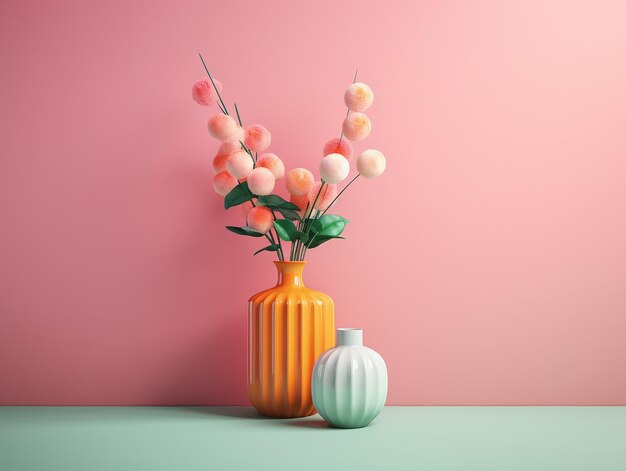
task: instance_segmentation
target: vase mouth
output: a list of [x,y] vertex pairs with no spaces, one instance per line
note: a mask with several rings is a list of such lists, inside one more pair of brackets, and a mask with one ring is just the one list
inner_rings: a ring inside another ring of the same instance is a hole
[[337,344],[339,346],[363,346],[363,329],[359,328],[336,328]]
[[306,260],[300,261],[278,261],[277,260],[273,261],[274,264],[279,265],[300,264],[306,264],[307,262]]

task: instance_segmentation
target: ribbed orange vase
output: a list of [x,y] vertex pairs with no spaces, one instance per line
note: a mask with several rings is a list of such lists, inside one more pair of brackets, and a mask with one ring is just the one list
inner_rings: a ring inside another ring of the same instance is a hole
[[315,413],[311,395],[311,375],[314,363],[319,355],[335,345],[334,320],[334,303],[330,297],[320,292],[305,287],[302,278],[305,262],[274,262],[278,271],[278,282],[276,286],[252,296],[248,304],[248,396],[255,408],[263,415],[282,418],[301,417]]

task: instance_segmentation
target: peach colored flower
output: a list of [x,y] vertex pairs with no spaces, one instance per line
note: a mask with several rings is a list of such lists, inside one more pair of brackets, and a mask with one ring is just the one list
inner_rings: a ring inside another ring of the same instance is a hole
[[241,150],[241,144],[235,141],[224,142],[219,148],[213,160],[213,167],[215,172],[219,173],[226,170],[226,163],[230,155],[236,151]]
[[[336,184],[325,184],[319,195],[315,204],[314,209],[321,211],[323,211],[327,209],[332,201],[337,196],[338,192]],[[308,201],[313,205],[317,195],[320,190],[321,182],[317,180],[310,189],[308,195]]]
[[227,170],[226,164],[229,156],[227,155],[216,154],[214,158],[213,159],[213,169],[216,174]]
[[226,168],[226,162],[232,153],[236,152],[242,148],[240,143],[233,141],[228,142],[224,142],[217,150],[217,152],[213,158],[213,172],[218,173],[223,172]]
[[362,112],[368,109],[372,104],[374,97],[374,95],[370,87],[364,83],[359,82],[350,85],[346,91],[344,97],[345,104],[351,111]]
[[209,119],[208,124],[208,128],[211,135],[222,142],[243,140],[244,133],[243,129],[235,122],[233,118],[228,115],[218,113]]
[[215,175],[212,182],[214,190],[221,196],[226,196],[238,183],[236,179],[232,175],[226,171],[224,171]]
[[273,226],[274,219],[271,210],[264,206],[257,206],[250,209],[247,215],[247,225],[254,230],[261,233],[265,234],[271,230]]
[[253,169],[253,161],[249,154],[242,150],[240,150],[231,154],[228,158],[226,163],[228,172],[233,176],[238,179],[243,179],[247,177]]
[[386,167],[386,160],[382,152],[374,149],[368,149],[359,155],[356,163],[358,172],[366,178],[373,178],[377,177],[383,173]]
[[254,152],[261,152],[267,149],[271,142],[271,133],[263,126],[258,124],[254,124],[247,128],[245,132],[245,140],[244,142],[248,149]]
[[[212,106],[216,104],[218,100],[218,96],[210,80],[206,79],[207,80],[202,80],[195,83],[192,88],[192,98],[199,104],[205,106]],[[215,84],[219,91],[222,92],[222,85],[219,81],[215,80]]]
[[348,160],[341,154],[333,153],[335,154],[330,154],[322,158],[319,171],[321,179],[331,184],[335,184],[345,180],[349,173],[350,167]]
[[353,150],[352,146],[348,140],[344,139],[334,138],[329,141],[324,145],[323,152],[323,156],[335,153],[343,155],[346,159],[351,160],[353,154]]
[[275,184],[275,178],[273,174],[269,169],[262,167],[257,167],[250,172],[247,178],[248,187],[253,194],[258,195],[268,195],[273,191]]
[[242,149],[240,143],[236,141],[228,141],[221,144],[217,151],[217,154],[222,154],[229,155],[233,153]]
[[282,161],[276,154],[270,153],[266,153],[261,155],[258,159],[257,163],[257,167],[264,167],[268,169],[273,173],[275,178],[279,179],[283,177],[285,173],[285,169],[284,165]]
[[369,119],[365,114],[358,112],[351,112],[346,118],[343,123],[343,133],[346,138],[352,141],[360,141],[369,135],[371,131],[371,123]]
[[306,195],[314,182],[314,176],[309,170],[302,168],[295,168],[287,173],[285,183],[287,190],[291,195],[299,196]]

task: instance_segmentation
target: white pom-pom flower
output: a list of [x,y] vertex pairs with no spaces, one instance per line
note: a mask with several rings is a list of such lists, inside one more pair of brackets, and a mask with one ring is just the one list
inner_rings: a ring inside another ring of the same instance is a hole
[[346,179],[349,173],[350,167],[348,160],[342,155],[337,153],[333,153],[322,158],[319,170],[321,179],[331,184],[336,184]]
[[358,172],[366,178],[375,178],[381,175],[385,171],[386,165],[386,160],[384,155],[380,151],[373,149],[368,149],[359,155],[356,162]]
[[368,109],[373,104],[374,94],[370,87],[364,83],[358,82],[349,86],[345,93],[344,98],[345,104],[351,111],[362,112]]
[[371,131],[371,122],[365,114],[358,112],[350,112],[343,122],[343,133],[346,138],[354,142],[359,141],[367,137]]

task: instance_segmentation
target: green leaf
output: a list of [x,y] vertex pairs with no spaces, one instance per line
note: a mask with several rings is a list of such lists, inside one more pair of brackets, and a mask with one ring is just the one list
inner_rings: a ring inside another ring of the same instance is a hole
[[317,233],[320,236],[332,236],[337,237],[342,233],[346,226],[346,221],[337,221],[325,226],[324,226],[322,230]]
[[292,221],[296,220],[300,220],[300,217],[297,211],[289,209],[285,209],[279,208],[276,210],[286,219],[292,220]]
[[348,221],[343,217],[336,215],[324,215],[311,223],[311,229],[319,236],[339,236],[343,231]]
[[268,206],[272,209],[280,210],[279,209],[298,211],[301,209],[297,205],[285,200],[278,195],[271,194],[269,195],[258,196],[258,205]]
[[350,222],[349,221],[341,216],[337,215],[330,214],[326,214],[317,219],[325,226],[334,222],[340,221],[344,221],[346,223]]
[[334,236],[325,236],[315,235],[311,240],[309,245],[308,246],[309,249],[318,247],[320,245],[330,240],[335,239],[345,239],[344,237]]
[[316,219],[314,219],[309,223],[309,227],[311,232],[316,233],[320,232],[323,228],[322,222]]
[[253,255],[256,255],[264,251],[268,251],[273,252],[279,249],[280,246],[277,244],[272,244],[256,251]]
[[303,242],[302,243],[306,244],[309,240],[309,238],[308,234],[302,232],[298,232],[298,239]]
[[253,196],[248,187],[247,182],[241,182],[232,190],[226,196],[224,200],[224,205],[225,209],[242,204],[243,203],[250,200]]
[[252,229],[248,227],[246,227],[226,226],[226,229],[236,234],[241,235],[255,237],[262,237],[265,235]]
[[293,222],[289,220],[285,219],[279,219],[274,221],[274,226],[279,237],[286,241],[292,241],[297,239],[298,232]]

